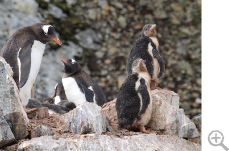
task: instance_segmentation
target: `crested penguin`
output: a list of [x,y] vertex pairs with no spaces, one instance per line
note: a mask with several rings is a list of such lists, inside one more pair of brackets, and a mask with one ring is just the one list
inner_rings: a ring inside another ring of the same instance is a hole
[[9,39],[5,44],[0,52],[0,56],[2,56],[12,68],[13,72],[13,78],[18,86],[22,103],[25,107],[27,105],[28,101],[31,97],[31,90],[36,79],[40,66],[43,55],[45,48],[46,43],[53,40],[59,45],[63,43],[56,37],[55,30],[53,26],[46,23],[36,23],[36,24],[22,28],[16,31]]
[[122,128],[132,129],[133,128],[139,128],[141,132],[148,133],[145,128],[151,118],[152,110],[152,98],[150,94],[150,84],[151,78],[148,72],[145,64],[142,59],[141,59],[134,61],[133,73],[128,76],[122,85],[119,91],[118,92],[116,103],[116,108],[118,120],[119,127]]
[[127,71],[128,76],[129,75],[133,73],[132,66],[133,68],[133,62],[136,60],[140,59],[144,60],[147,70],[149,73],[151,77],[151,83],[150,85],[152,90],[158,88],[156,89],[161,89],[155,86],[159,81],[159,79],[163,76],[165,68],[163,61],[158,51],[159,43],[156,36],[156,24],[147,24],[143,27],[142,32],[142,37],[135,43],[130,52],[127,63],[126,67]]
[[107,101],[103,92],[99,85],[83,70],[78,62],[73,59],[68,59],[70,60],[62,60],[62,61],[64,65],[64,74],[62,80],[63,85],[67,99],[69,102],[73,102],[77,107],[80,103],[81,104],[86,101],[91,102],[93,102],[100,106],[107,102]]

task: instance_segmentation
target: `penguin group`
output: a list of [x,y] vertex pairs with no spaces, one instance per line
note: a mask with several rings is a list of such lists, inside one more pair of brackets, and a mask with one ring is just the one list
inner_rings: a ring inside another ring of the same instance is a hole
[[138,128],[142,132],[146,133],[150,132],[146,130],[145,127],[149,122],[151,118],[152,108],[152,98],[149,92],[154,89],[161,89],[155,86],[161,77],[162,77],[165,69],[163,61],[159,53],[158,46],[159,48],[159,43],[156,36],[156,24],[148,24],[143,27],[141,37],[133,46],[130,52],[126,67],[128,76],[122,85],[118,93],[116,103],[116,108],[118,120],[119,127],[122,128],[132,129]]
[[45,23],[36,23],[36,24],[22,28],[16,31],[9,39],[3,47],[0,52],[0,56],[4,58],[11,67],[13,71],[13,78],[19,90],[19,94],[21,99],[22,105],[28,108],[33,108],[48,107],[50,112],[48,113],[58,113],[63,114],[75,108],[80,104],[86,101],[90,102],[95,103],[100,106],[107,102],[106,98],[102,90],[98,84],[83,70],[78,62],[73,59],[66,60],[62,60],[64,67],[64,72],[62,80],[55,87],[55,91],[52,97],[44,99],[42,104],[39,100],[33,98],[34,90],[34,83],[40,68],[41,63],[45,48],[46,43],[53,41],[59,45],[62,45],[61,41],[57,38],[55,30],[53,26],[49,24]]
[[[12,68],[13,72],[13,77],[19,90],[19,92],[22,104],[27,108],[35,108],[48,107],[50,114],[55,113],[64,114],[75,108],[79,105],[85,102],[90,102],[101,106],[107,102],[106,98],[100,86],[83,70],[78,62],[73,59],[61,60],[64,66],[64,71],[62,79],[55,85],[53,96],[48,98],[44,99],[42,104],[39,100],[33,98],[32,92],[34,85],[41,63],[46,43],[53,41],[59,45],[62,45],[61,41],[56,37],[56,33],[54,28],[52,25],[45,23],[38,23],[36,24],[22,28],[15,32],[9,39],[3,47],[0,54]],[[154,89],[161,89],[156,86],[162,76],[163,76],[165,68],[163,61],[159,53],[159,43],[156,34],[156,24],[147,24],[142,28],[141,38],[137,40],[130,51],[126,66],[127,73],[127,77],[117,93],[116,108],[119,127],[128,129],[137,128],[142,132],[146,133],[148,132],[145,128],[151,118],[152,108],[152,97],[149,92]]]

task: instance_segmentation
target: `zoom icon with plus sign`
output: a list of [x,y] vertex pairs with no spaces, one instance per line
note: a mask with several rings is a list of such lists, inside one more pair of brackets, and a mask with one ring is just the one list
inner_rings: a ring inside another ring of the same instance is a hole
[[217,130],[212,131],[209,135],[208,138],[209,143],[213,146],[221,146],[227,151],[229,151],[229,148],[227,147],[223,144],[224,138],[223,133]]

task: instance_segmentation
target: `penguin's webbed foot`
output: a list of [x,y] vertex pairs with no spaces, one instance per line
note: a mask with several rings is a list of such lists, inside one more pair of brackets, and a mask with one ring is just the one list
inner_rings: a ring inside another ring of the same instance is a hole
[[148,133],[146,134],[152,133],[156,133],[156,131],[151,131],[150,129],[146,130],[145,127],[145,126],[140,126],[140,131],[143,133]]
[[160,90],[162,89],[160,87],[156,87],[156,82],[155,81],[151,81],[150,85],[150,89],[153,90],[157,89]]

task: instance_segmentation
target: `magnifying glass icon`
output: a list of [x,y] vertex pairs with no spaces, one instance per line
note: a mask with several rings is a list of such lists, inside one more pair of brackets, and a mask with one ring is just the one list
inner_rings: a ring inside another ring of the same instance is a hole
[[224,138],[223,133],[217,130],[212,131],[209,135],[208,138],[209,143],[213,146],[221,146],[227,151],[229,151],[229,148],[227,147],[223,144]]

